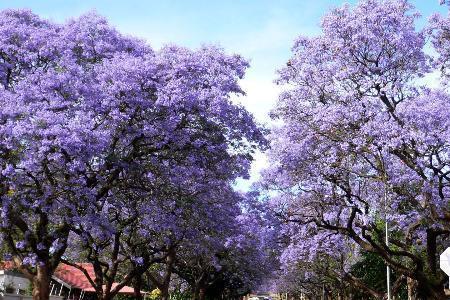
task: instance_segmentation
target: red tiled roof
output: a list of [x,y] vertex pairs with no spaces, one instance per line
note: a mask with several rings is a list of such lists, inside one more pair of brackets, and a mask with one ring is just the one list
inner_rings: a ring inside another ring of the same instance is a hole
[[13,261],[0,261],[0,270],[4,270],[6,271],[14,269],[16,269],[16,267]]
[[[83,290],[92,287],[90,283],[82,271],[72,266],[60,263],[54,273],[54,277],[73,287],[73,288],[77,288]],[[84,267],[93,281],[95,279],[95,275],[94,270],[92,264],[88,263],[80,263],[79,266]]]
[[[128,286],[124,286],[119,292],[121,294],[134,294],[134,290],[133,288]],[[91,285],[91,287],[84,289],[85,292],[95,292],[95,290]],[[114,289],[118,284],[116,283],[114,283],[111,289]],[[105,288],[105,286],[102,287]],[[142,291],[141,293],[143,293]]]
[[[54,277],[60,280],[74,288],[80,289],[86,292],[95,292],[95,290],[90,283],[84,274],[81,270],[75,267],[61,263],[57,268],[54,273]],[[78,265],[85,269],[93,281],[95,278],[95,274],[94,269],[92,264],[88,263],[79,263]],[[134,294],[134,289],[128,286],[124,286],[119,292],[121,294]],[[118,285],[117,283],[113,283],[112,289]],[[102,287],[105,288],[105,286]]]
[[[90,283],[82,271],[75,267],[66,264],[60,263],[54,273],[54,277],[72,287],[73,288],[84,290],[86,292],[95,292],[95,290]],[[85,269],[88,273],[92,280],[95,280],[95,274],[93,266],[91,263],[79,263],[78,265]],[[0,261],[0,270],[11,270],[16,268],[16,267],[13,261]],[[134,289],[128,286],[124,286],[119,292],[121,294],[134,294]],[[114,283],[112,287],[113,288],[117,286],[117,283]]]

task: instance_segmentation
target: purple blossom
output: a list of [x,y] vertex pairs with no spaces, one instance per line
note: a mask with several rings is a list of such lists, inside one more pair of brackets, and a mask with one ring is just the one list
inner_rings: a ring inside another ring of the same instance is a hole
[[[415,21],[419,15],[407,1],[394,1],[362,0],[355,6],[345,5],[331,11],[322,19],[320,35],[313,37],[299,37],[295,43],[292,56],[284,68],[279,71],[278,84],[288,85],[281,94],[272,116],[281,121],[270,136],[271,146],[269,153],[271,167],[264,171],[261,186],[269,191],[273,208],[284,223],[281,230],[286,242],[281,258],[284,267],[289,271],[292,265],[308,262],[312,264],[327,260],[344,262],[334,265],[334,274],[345,274],[358,259],[358,251],[369,251],[377,254],[388,263],[392,260],[412,259],[432,269],[437,250],[427,259],[418,254],[426,249],[428,242],[437,244],[439,240],[425,241],[432,231],[447,232],[449,225],[444,216],[448,213],[448,192],[449,178],[445,175],[450,166],[448,141],[449,97],[447,89],[449,53],[448,19],[436,15],[431,18],[429,27],[423,31],[416,30]],[[388,247],[382,239],[373,240],[388,221],[392,242],[405,252],[397,256],[383,250]],[[442,86],[438,89],[419,86],[417,81],[434,70],[441,70]],[[433,280],[428,274],[410,274],[396,264],[390,264],[395,271],[418,280],[424,285]],[[323,275],[305,267],[286,274],[300,275],[304,281],[312,272],[317,280]],[[430,38],[437,55],[430,57],[424,51],[426,38]],[[430,294],[443,292],[439,286],[425,291]],[[340,281],[344,275],[335,275]]]
[[[100,253],[101,265],[112,265],[122,257],[134,258],[142,270],[150,267],[147,262],[157,261],[171,245],[181,244],[184,239],[202,240],[202,251],[223,248],[221,233],[233,227],[234,217],[239,214],[240,195],[232,190],[234,180],[248,174],[254,150],[267,147],[262,129],[242,106],[233,104],[229,98],[234,94],[244,94],[239,84],[249,63],[238,55],[230,55],[220,48],[207,45],[195,50],[172,45],[155,51],[144,41],[123,35],[110,25],[106,19],[92,12],[62,24],[44,20],[27,10],[5,10],[0,13],[0,189],[2,221],[0,231],[16,242],[21,251],[11,254],[18,257],[26,256],[24,262],[33,272],[38,258],[48,274],[52,274],[62,257],[75,260],[88,257],[90,252]],[[104,283],[117,280],[108,274],[104,274]],[[27,248],[21,246],[21,234],[25,235]],[[122,262],[127,271],[129,259]]]
[[23,241],[20,241],[16,242],[16,248],[19,250],[24,250],[26,248],[27,244],[26,242],[22,240]]

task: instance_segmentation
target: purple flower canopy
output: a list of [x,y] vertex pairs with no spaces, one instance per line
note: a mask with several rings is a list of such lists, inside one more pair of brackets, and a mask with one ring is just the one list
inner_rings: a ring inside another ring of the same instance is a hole
[[[424,298],[441,299],[443,275],[438,272],[437,256],[450,232],[449,218],[450,158],[450,95],[448,91],[450,52],[450,18],[434,14],[425,29],[417,30],[415,22],[420,15],[407,0],[361,0],[356,6],[345,5],[330,12],[321,21],[321,35],[296,39],[290,60],[278,73],[277,82],[284,87],[272,114],[278,125],[268,135],[248,111],[231,100],[232,95],[245,95],[239,84],[250,64],[239,55],[228,55],[220,47],[206,46],[194,50],[172,45],[155,51],[144,41],[120,33],[94,12],[61,24],[45,20],[27,10],[5,10],[0,12],[0,229],[3,251],[34,284],[34,299],[47,299],[50,276],[61,261],[75,266],[80,261],[92,263],[97,280],[90,280],[99,298],[109,299],[152,267],[164,265],[167,278],[157,284],[166,295],[172,271],[191,285],[215,282],[244,289],[254,287],[281,262],[277,288],[299,292],[298,282],[320,285],[325,275],[360,287],[376,298],[385,294],[361,283],[352,275],[353,269],[370,252],[389,265],[398,276],[416,282]],[[256,191],[244,195],[234,190],[235,179],[248,176],[254,153],[268,148],[269,164]],[[439,74],[441,81],[433,87],[425,83],[431,74]],[[383,239],[386,223],[390,230],[389,244]]]
[[[450,96],[448,92],[449,34],[449,19],[436,15],[431,18],[427,27],[421,31],[416,29],[415,20],[419,15],[408,1],[394,0],[361,0],[356,6],[345,5],[330,12],[321,20],[321,34],[315,37],[299,37],[292,48],[293,54],[286,66],[279,71],[278,82],[285,87],[272,114],[282,125],[274,129],[271,135],[270,166],[264,173],[263,185],[270,190],[275,190],[272,205],[285,222],[283,233],[287,240],[285,250],[281,257],[287,281],[279,286],[296,288],[293,278],[303,282],[314,282],[329,276],[351,281],[350,269],[360,258],[359,253],[375,253],[397,273],[416,281],[427,299],[443,294],[443,287],[432,280],[441,276],[437,268],[438,247],[443,247],[439,237],[449,235],[450,139]],[[434,89],[423,84],[423,78],[433,72],[441,74],[442,81],[439,88]],[[384,242],[384,227],[386,221],[389,227],[391,247]],[[434,46],[433,56],[427,55],[424,48]],[[323,261],[328,261],[326,272],[319,267]],[[367,288],[370,295],[384,295]]]
[[[188,241],[198,248],[223,250],[242,234],[238,225],[243,196],[233,190],[233,181],[239,177],[247,177],[254,151],[267,147],[261,127],[256,124],[251,114],[229,99],[232,94],[243,94],[238,82],[244,75],[248,62],[238,55],[227,55],[221,48],[205,46],[197,50],[169,45],[156,52],[144,41],[123,35],[109,25],[105,19],[91,12],[61,25],[45,20],[26,10],[5,10],[0,13],[0,180],[1,214],[0,227],[2,245],[24,273],[34,280],[41,274],[51,274],[63,257],[70,262],[82,258],[104,266],[96,271],[96,277],[113,281],[117,261],[136,268],[121,282],[126,285],[136,274],[164,257],[169,250]],[[36,290],[45,288],[45,282],[36,282]],[[111,297],[120,287],[105,292]],[[103,281],[97,282],[101,294]]]

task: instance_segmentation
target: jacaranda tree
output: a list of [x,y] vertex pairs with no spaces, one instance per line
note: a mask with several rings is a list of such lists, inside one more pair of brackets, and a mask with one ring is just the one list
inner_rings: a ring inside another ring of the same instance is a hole
[[[143,41],[121,35],[102,18],[94,14],[88,14],[64,24],[58,24],[47,21],[26,10],[4,10],[0,14],[0,156],[1,238],[16,266],[33,281],[33,299],[48,299],[50,278],[66,251],[69,235],[78,235],[88,254],[84,257],[95,265],[96,276],[94,286],[100,298],[111,298],[117,291],[105,277],[114,278],[119,265],[105,265],[100,250],[105,249],[119,261],[128,261],[131,268],[121,285],[126,284],[151,261],[153,252],[127,240],[126,235],[155,238],[153,229],[160,227],[160,234],[178,237],[187,229],[171,225],[171,218],[162,220],[155,209],[161,204],[162,216],[188,214],[180,210],[193,207],[178,203],[181,199],[195,201],[200,204],[207,221],[209,205],[221,206],[207,197],[196,197],[209,188],[229,185],[238,176],[246,176],[254,149],[265,145],[262,133],[250,114],[242,107],[231,102],[230,95],[243,93],[238,84],[249,64],[240,57],[227,55],[217,47],[204,47],[196,51],[171,46],[155,52]],[[235,205],[232,200],[222,205]]]
[[[276,261],[277,247],[274,242],[275,235],[275,228],[271,226],[264,214],[255,203],[254,195],[250,193],[242,198],[239,204],[245,212],[218,218],[223,227],[216,231],[210,230],[206,231],[203,237],[187,241],[181,245],[180,250],[174,262],[173,271],[188,283],[191,289],[192,299],[200,300],[209,299],[235,299],[256,290],[266,279],[270,279],[273,272],[277,266]],[[228,216],[234,216],[233,220],[226,222]]]
[[[352,241],[356,249],[377,254],[400,276],[406,276],[411,295],[428,299],[444,299],[443,283],[447,279],[437,266],[437,258],[450,232],[448,201],[449,178],[449,126],[450,96],[443,85],[435,90],[425,85],[423,78],[435,70],[441,71],[444,81],[448,73],[448,21],[438,16],[433,17],[429,27],[422,31],[417,29],[415,23],[418,14],[406,0],[364,0],[354,7],[347,5],[333,10],[324,17],[321,24],[322,32],[318,37],[299,37],[293,48],[293,55],[284,68],[280,70],[278,82],[286,86],[273,113],[274,118],[282,120],[281,125],[272,133],[271,168],[265,173],[265,183],[269,189],[276,189],[274,200],[279,214],[289,227],[291,243],[286,254],[298,260],[314,253],[328,252],[332,256],[338,252],[345,253],[341,246],[344,239]],[[432,58],[425,53],[427,36],[432,42],[438,56]],[[384,234],[386,221],[390,231],[389,244],[385,242]],[[324,240],[338,241],[334,247]],[[343,279],[349,269],[344,269]]]

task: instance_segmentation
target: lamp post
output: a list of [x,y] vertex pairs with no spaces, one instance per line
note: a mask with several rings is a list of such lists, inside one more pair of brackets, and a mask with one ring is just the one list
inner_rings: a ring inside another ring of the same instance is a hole
[[[389,246],[389,240],[388,221],[387,215],[388,209],[388,191],[387,176],[387,172],[385,166],[384,160],[380,150],[379,151],[380,160],[381,164],[383,173],[384,193],[384,207],[385,229],[385,243],[388,248]],[[391,287],[390,272],[390,268],[388,264],[386,266],[387,292],[387,300],[391,300]]]
[[[385,185],[384,197],[385,215],[385,242],[387,247],[389,247],[389,238],[388,229],[387,210],[388,206],[387,205],[388,199],[387,186]],[[391,300],[391,291],[390,272],[390,268],[388,264],[386,267],[387,288],[387,300]]]

